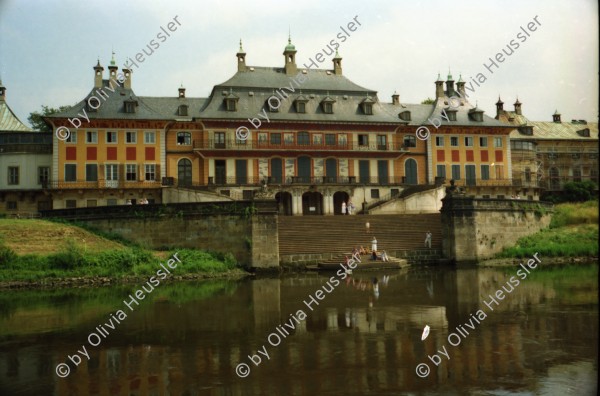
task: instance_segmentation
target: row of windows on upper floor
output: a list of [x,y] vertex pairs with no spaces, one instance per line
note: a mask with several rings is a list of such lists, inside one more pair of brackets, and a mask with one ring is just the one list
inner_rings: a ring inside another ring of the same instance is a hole
[[[473,147],[475,141],[474,137],[466,136],[464,138],[464,147]],[[445,136],[435,136],[435,142],[437,147],[444,147],[445,143]],[[503,137],[493,137],[494,147],[498,148],[503,147]],[[459,147],[459,137],[455,136],[450,136],[450,147]],[[483,136],[479,138],[479,147],[488,147],[488,137]]]
[[[330,145],[341,144],[347,144],[347,134],[325,134],[325,144]],[[191,133],[187,132],[178,132],[176,139],[178,145],[192,145]],[[309,132],[299,132],[295,134],[297,145],[309,145],[311,140]],[[98,144],[98,132],[94,131],[86,131],[86,143],[91,144]],[[118,144],[118,133],[109,131],[105,133],[106,144]],[[281,144],[282,140],[282,133],[278,132],[272,132],[268,134],[270,144]],[[416,147],[416,139],[414,135],[405,135],[403,139],[403,145],[408,148],[412,147]],[[125,132],[125,143],[132,144],[137,144],[137,132]],[[156,144],[155,132],[144,132],[144,144]],[[357,134],[358,146],[369,146],[369,134]],[[512,142],[514,148],[533,149],[533,143],[527,142]],[[226,132],[214,132],[214,138],[217,143],[225,143]],[[285,133],[283,135],[285,144],[294,144],[294,133]],[[388,139],[388,135],[376,135],[376,143],[380,145],[385,145]],[[435,136],[436,147],[444,147],[445,136]],[[464,139],[464,145],[471,148],[474,144],[474,137],[466,136]],[[322,133],[313,134],[313,144],[322,144]],[[450,136],[450,146],[455,147],[459,146],[459,137],[455,136]],[[488,137],[479,137],[479,147],[488,147]],[[77,134],[73,133],[64,141],[67,143],[77,143]],[[494,137],[494,147],[502,147],[503,137]],[[263,142],[267,140],[267,132],[262,132],[258,134],[258,141]],[[241,140],[237,139],[237,144],[246,144],[247,140]]]
[[[191,145],[192,141],[190,132],[177,132],[177,145]],[[88,144],[98,144],[98,131],[85,131],[85,142]],[[108,144],[118,144],[118,133],[114,131],[107,131],[105,134],[105,142]],[[137,140],[138,132],[125,132],[124,142],[128,144],[137,144]],[[144,144],[156,144],[156,133],[152,131],[148,132],[144,132]],[[68,143],[77,143],[77,133],[71,133],[64,142]]]
[[[282,104],[281,100],[277,96],[273,95],[267,99],[265,103],[264,109],[274,113],[279,112]],[[334,114],[334,106],[335,100],[328,96],[321,101],[319,105],[323,113],[328,114]],[[368,115],[373,115],[373,100],[367,97],[363,102],[359,104],[363,114]],[[234,112],[238,110],[238,98],[225,98],[224,103],[225,109],[228,111]],[[297,99],[293,102],[296,113],[306,113],[307,109],[306,105],[309,99]],[[183,110],[180,105],[178,113],[181,115],[187,115],[187,107]]]

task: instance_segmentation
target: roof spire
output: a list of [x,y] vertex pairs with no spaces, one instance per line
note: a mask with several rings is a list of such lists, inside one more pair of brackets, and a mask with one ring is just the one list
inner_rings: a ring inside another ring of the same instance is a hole
[[111,66],[115,66],[116,65],[115,56],[114,58],[115,54],[114,49],[112,50],[112,54],[111,63],[110,61]]
[[240,41],[239,43],[240,47],[239,48],[239,52],[241,53],[245,52],[243,50],[242,44],[242,40],[240,37]]
[[452,77],[451,72],[449,67],[449,70],[447,78],[448,81],[452,81],[453,80]]

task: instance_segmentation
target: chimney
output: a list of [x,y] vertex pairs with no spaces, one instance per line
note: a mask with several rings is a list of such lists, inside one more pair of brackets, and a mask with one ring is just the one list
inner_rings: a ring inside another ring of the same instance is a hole
[[128,68],[123,68],[122,70],[124,79],[123,86],[126,89],[131,89],[132,70]]
[[504,113],[503,106],[504,102],[502,102],[500,96],[499,96],[498,100],[496,103],[496,118],[497,120],[499,116]]
[[297,67],[295,61],[295,57],[296,51],[295,47],[291,42],[291,35],[288,38],[288,44],[285,48],[283,55],[285,56],[285,69],[286,75],[297,75]]
[[103,72],[104,68],[100,65],[98,58],[97,65],[93,67],[94,71],[94,88],[99,89],[97,88],[102,88],[102,84]]
[[399,93],[398,95],[395,91],[394,94],[392,96],[392,104],[394,105],[398,105],[400,104],[399,97]]
[[522,103],[520,101],[519,103],[518,97],[516,101],[514,104],[515,113],[518,115],[522,115],[522,112],[521,107]]
[[438,72],[438,76],[436,81],[435,82],[436,87],[435,98],[437,98],[444,97],[443,82],[440,77],[440,75]]
[[337,50],[336,49],[336,54],[334,58],[333,59],[334,69],[334,73],[337,75],[342,75],[342,68],[341,64],[342,58],[339,54]]
[[185,89],[182,84],[181,86],[178,90],[179,94],[179,98],[185,98]]
[[112,58],[108,67],[109,71],[109,81],[112,80],[113,80],[117,81],[117,77],[116,75],[118,68],[116,65],[116,62],[114,58],[114,50],[112,53]]
[[448,97],[454,96],[454,81],[451,74],[449,73],[447,77],[446,86],[447,93]]
[[561,123],[561,115],[556,109],[555,112],[553,115],[553,122],[557,123]]
[[461,98],[465,99],[466,98],[465,89],[465,83],[462,79],[462,75],[459,75],[459,79],[457,83],[457,89],[459,94]]
[[242,41],[240,38],[240,47],[238,53],[236,54],[237,60],[238,72],[247,70],[247,67],[245,61],[246,54],[243,49],[242,46]]
[[2,82],[0,78],[0,101],[5,101],[6,99],[6,87],[4,87]]

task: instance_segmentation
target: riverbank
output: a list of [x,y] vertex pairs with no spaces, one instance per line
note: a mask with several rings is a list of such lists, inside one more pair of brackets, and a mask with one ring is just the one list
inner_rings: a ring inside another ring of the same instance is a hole
[[250,275],[238,265],[233,255],[187,249],[176,249],[168,251],[151,251],[131,243],[107,234],[99,235],[87,230],[71,225],[39,220],[14,220],[0,219],[0,288],[42,288],[84,286],[99,286],[120,283],[136,283],[155,274],[160,261],[177,253],[183,263],[164,281],[192,280],[214,278],[239,278]]
[[529,257],[536,253],[544,258],[542,265],[559,265],[598,262],[598,239],[599,235],[598,216],[598,201],[590,201],[583,203],[570,203],[556,205],[554,214],[549,228],[532,235],[519,239],[515,245],[504,250],[491,259],[480,262],[480,266],[490,267],[518,265],[522,259]]

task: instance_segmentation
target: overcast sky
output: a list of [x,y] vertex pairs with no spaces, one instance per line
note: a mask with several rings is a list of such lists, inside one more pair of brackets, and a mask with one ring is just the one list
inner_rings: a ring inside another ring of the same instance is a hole
[[[138,96],[175,96],[182,82],[188,97],[207,97],[213,86],[229,79],[236,71],[236,54],[240,37],[247,53],[246,64],[254,66],[283,66],[283,54],[289,30],[297,50],[296,60],[300,67],[324,47],[355,17],[362,24],[339,47],[344,75],[356,83],[377,92],[381,101],[390,102],[392,93],[398,91],[402,103],[418,103],[435,94],[434,82],[439,71],[445,80],[449,67],[456,81],[460,73],[467,84],[481,72],[487,79],[469,97],[491,116],[495,116],[495,103],[500,93],[506,109],[512,110],[517,94],[527,118],[538,121],[550,121],[556,108],[563,114],[563,120],[584,119],[598,122],[598,6],[596,0],[474,1],[461,0],[383,1],[333,1],[313,0],[291,1],[232,0],[224,1],[173,0],[165,1],[132,0],[0,0],[0,75],[7,90],[8,103],[22,121],[43,105],[55,107],[75,104],[89,92],[93,84],[93,68],[98,57],[106,72],[113,48],[119,66],[139,52],[176,16],[181,26],[148,57],[134,70],[132,86]],[[521,45],[491,72],[483,66],[513,39]],[[536,17],[541,24],[523,43],[516,35]],[[320,68],[332,68],[330,55]]]

